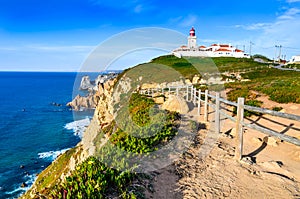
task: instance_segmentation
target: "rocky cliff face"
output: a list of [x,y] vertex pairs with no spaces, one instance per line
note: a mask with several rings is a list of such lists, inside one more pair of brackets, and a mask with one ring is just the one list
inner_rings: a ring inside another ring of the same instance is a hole
[[97,100],[97,99],[93,93],[89,93],[89,95],[84,97],[79,95],[76,96],[71,102],[67,103],[67,106],[70,106],[73,110],[78,111],[82,109],[92,109],[96,108]]
[[81,163],[94,153],[95,148],[93,143],[94,139],[97,135],[102,127],[112,122],[113,118],[113,105],[112,107],[113,96],[112,98],[114,86],[116,79],[111,79],[103,83],[98,85],[98,91],[94,95],[89,98],[93,100],[93,102],[78,96],[72,101],[75,101],[74,107],[80,104],[84,104],[89,105],[93,104],[96,108],[95,111],[94,116],[90,124],[84,133],[82,141],[78,143],[76,147],[59,156],[53,163],[38,175],[37,179],[31,188],[22,196],[20,198],[28,199],[29,198],[46,198],[43,196],[50,194],[48,189],[64,181],[66,176],[70,176],[71,172],[75,170],[77,165]]

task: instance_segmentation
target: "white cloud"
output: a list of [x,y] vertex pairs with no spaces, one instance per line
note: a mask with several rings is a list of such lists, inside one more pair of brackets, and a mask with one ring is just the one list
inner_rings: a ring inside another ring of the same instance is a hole
[[300,13],[300,9],[296,8],[291,8],[289,9],[284,13],[280,16],[277,18],[280,20],[289,20],[295,18],[295,16],[296,16]]
[[292,9],[287,10],[284,14],[280,16],[271,24],[263,30],[261,34],[257,36],[254,42],[256,45],[257,50],[258,50],[272,58],[275,56],[275,45],[282,45],[282,55],[287,55],[288,60],[292,55],[300,54],[300,41],[299,37],[300,27],[300,10],[294,8],[290,8]]
[[260,30],[265,29],[269,27],[270,27],[271,23],[253,23],[255,24],[241,25],[236,25],[233,27],[237,28],[241,28],[247,30]]

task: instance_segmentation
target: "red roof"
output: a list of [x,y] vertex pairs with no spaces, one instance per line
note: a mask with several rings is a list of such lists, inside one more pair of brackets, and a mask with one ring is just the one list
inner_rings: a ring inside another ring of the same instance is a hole
[[190,36],[195,36],[195,30],[193,26],[190,31]]
[[205,46],[201,46],[198,48],[207,48]]
[[230,47],[230,45],[226,44],[221,44],[220,47]]
[[187,46],[183,45],[182,44],[181,48],[187,48]]
[[245,52],[239,49],[236,49],[235,52]]
[[210,46],[219,46],[217,44],[213,44]]
[[222,48],[219,49],[215,51],[217,51],[230,52],[232,52],[230,50]]

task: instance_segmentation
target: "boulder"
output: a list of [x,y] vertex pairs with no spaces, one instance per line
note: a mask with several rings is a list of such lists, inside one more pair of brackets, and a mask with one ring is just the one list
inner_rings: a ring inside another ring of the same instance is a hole
[[187,103],[182,97],[173,95],[169,95],[167,100],[162,104],[162,109],[168,110],[170,111],[174,111],[178,112],[182,114],[185,114],[189,112],[189,108]]
[[199,82],[200,77],[197,75],[195,76],[194,76],[192,80],[192,84],[198,84]]
[[158,97],[154,97],[153,99],[155,103],[159,104],[163,104],[164,102],[164,96],[160,96]]

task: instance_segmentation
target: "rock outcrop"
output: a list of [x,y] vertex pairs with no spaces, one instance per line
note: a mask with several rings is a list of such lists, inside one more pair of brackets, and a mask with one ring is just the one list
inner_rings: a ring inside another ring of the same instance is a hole
[[189,108],[187,103],[182,97],[173,95],[169,95],[167,100],[162,104],[162,109],[168,110],[170,111],[174,111],[178,112],[182,114],[185,114],[189,112]]
[[83,76],[81,80],[80,87],[79,89],[84,90],[88,90],[93,88],[93,85],[92,84],[89,76]]
[[92,109],[96,108],[97,101],[93,93],[90,93],[89,95],[85,97],[78,95],[70,102],[66,105],[72,107],[72,109],[78,111],[78,110],[87,109]]

